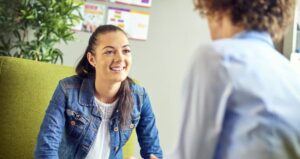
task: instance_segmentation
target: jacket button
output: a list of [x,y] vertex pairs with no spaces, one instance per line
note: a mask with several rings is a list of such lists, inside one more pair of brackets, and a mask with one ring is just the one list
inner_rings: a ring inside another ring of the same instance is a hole
[[70,123],[73,127],[76,123],[75,121],[70,121]]
[[118,127],[115,127],[114,130],[116,132],[119,130]]
[[132,129],[133,127],[134,129],[134,124],[132,122],[129,127]]
[[119,147],[117,145],[114,150],[116,151],[114,152],[118,151]]

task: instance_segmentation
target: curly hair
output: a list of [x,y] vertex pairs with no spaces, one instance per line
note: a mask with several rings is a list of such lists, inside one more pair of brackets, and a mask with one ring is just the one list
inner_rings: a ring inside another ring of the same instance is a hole
[[273,39],[276,41],[280,40],[283,36],[288,26],[291,22],[293,18],[294,14],[295,0],[193,0],[195,8],[203,16],[208,15],[212,15],[218,12],[229,12],[233,24],[241,26],[248,30],[266,31],[270,33]]

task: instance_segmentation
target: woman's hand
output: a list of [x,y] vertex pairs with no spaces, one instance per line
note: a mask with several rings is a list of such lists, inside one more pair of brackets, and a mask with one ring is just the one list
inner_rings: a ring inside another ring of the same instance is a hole
[[126,159],[137,159],[135,157],[131,156],[129,157],[123,158]]
[[150,157],[150,159],[158,159],[155,155],[151,154]]

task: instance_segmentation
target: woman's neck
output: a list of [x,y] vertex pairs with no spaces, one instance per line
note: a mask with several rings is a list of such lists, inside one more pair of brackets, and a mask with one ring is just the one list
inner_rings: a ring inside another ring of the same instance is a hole
[[107,103],[113,103],[116,99],[117,98],[116,95],[121,85],[121,82],[114,83],[104,82],[103,81],[96,78],[95,83],[95,94],[96,98],[102,102]]
[[245,30],[244,27],[238,25],[234,25],[232,22],[230,17],[229,16],[226,16],[223,18],[222,25],[224,27],[220,28],[220,29],[222,33],[221,33],[224,39],[225,38],[231,38],[237,34]]

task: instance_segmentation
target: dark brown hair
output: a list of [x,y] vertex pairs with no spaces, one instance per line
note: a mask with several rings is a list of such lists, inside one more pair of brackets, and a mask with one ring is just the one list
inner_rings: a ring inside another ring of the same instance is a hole
[[213,14],[217,12],[230,12],[231,20],[234,25],[239,25],[243,27],[248,30],[266,31],[270,33],[274,40],[278,41],[282,38],[285,32],[293,17],[294,10],[295,4],[295,0],[194,0],[195,9],[199,11],[201,15]]
[[[123,33],[127,36],[125,32],[120,28],[116,26],[112,25],[101,25],[93,32],[89,40],[89,42],[87,47],[83,56],[76,67],[76,72],[78,76],[85,78],[90,77],[95,78],[95,69],[88,61],[87,56],[88,52],[95,54],[95,51],[96,45],[99,45],[99,40],[96,40],[103,34],[110,32],[115,32],[119,31]],[[121,85],[116,95],[117,96],[119,100],[118,99],[117,109],[119,109],[120,115],[120,120],[123,127],[131,118],[131,114],[133,107],[133,99],[131,91],[130,86],[133,82],[133,80],[129,77],[127,77],[123,82],[122,80]]]

